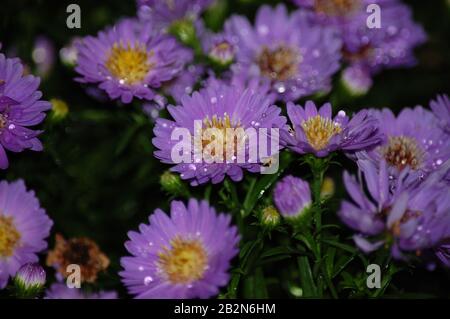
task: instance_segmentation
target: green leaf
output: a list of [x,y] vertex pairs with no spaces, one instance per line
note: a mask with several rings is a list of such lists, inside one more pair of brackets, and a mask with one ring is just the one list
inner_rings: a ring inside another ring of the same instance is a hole
[[244,217],[249,215],[252,211],[258,201],[273,184],[285,170],[293,159],[292,155],[288,152],[284,152],[280,154],[280,164],[277,173],[264,175],[257,181],[252,179],[250,187],[243,204],[243,213]]
[[354,254],[350,256],[340,256],[337,261],[335,265],[333,274],[332,274],[331,278],[335,278],[338,275],[346,268],[349,263],[353,261],[356,255],[357,254]]
[[318,256],[316,241],[313,235],[308,231],[301,234],[298,234],[294,237],[297,239],[303,242],[308,249],[312,251],[315,257],[317,258]]
[[316,284],[315,284],[311,269],[308,259],[306,256],[302,256],[297,258],[298,265],[301,284],[301,286],[303,290],[303,296],[306,297],[318,297]]
[[353,254],[357,252],[357,250],[355,247],[345,244],[339,242],[334,240],[327,239],[323,239],[323,242],[338,248],[345,251],[349,252]]
[[260,257],[261,259],[273,256],[280,255],[289,255],[292,253],[292,249],[289,247],[280,246],[278,247],[272,248],[267,250],[262,253]]
[[325,259],[325,267],[328,278],[332,278],[334,269],[334,260],[336,253],[336,248],[332,247],[329,247],[324,257]]
[[265,280],[263,272],[261,267],[257,267],[253,275],[247,277],[244,282],[244,298],[250,298],[263,299],[268,298],[268,294]]

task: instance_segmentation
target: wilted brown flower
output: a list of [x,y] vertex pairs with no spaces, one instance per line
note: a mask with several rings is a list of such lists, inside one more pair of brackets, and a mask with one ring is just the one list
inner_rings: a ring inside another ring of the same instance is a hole
[[48,253],[46,264],[55,268],[64,278],[71,274],[67,272],[67,266],[73,264],[79,265],[81,270],[81,281],[91,283],[96,281],[98,273],[107,269],[110,262],[107,256],[103,253],[95,242],[86,237],[72,238],[68,240],[64,239],[62,235],[56,234],[55,239],[56,243],[54,249]]

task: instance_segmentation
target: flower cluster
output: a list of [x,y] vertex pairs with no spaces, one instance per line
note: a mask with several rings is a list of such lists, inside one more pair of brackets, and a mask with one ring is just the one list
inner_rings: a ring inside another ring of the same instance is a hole
[[[443,179],[450,166],[448,161],[442,168],[430,175],[421,184],[408,186],[405,182],[408,178],[406,170],[392,186],[386,162],[382,160],[379,169],[368,160],[360,160],[359,165],[367,187],[370,197],[363,193],[360,183],[347,173],[344,173],[344,182],[353,202],[343,201],[339,214],[344,223],[359,232],[354,238],[355,243],[365,252],[371,252],[384,246],[390,247],[393,258],[406,259],[411,252],[419,256],[423,255],[427,256],[436,250],[436,255],[448,266],[449,260],[445,252],[446,242],[450,236],[450,187]],[[367,238],[373,238],[372,242]]]
[[[348,71],[355,75],[350,77],[344,77],[344,81],[353,89],[366,91],[371,85],[371,77],[385,68],[407,67],[415,64],[414,48],[423,43],[427,39],[422,27],[413,22],[411,10],[399,0],[293,0],[298,6],[308,9],[314,16],[317,23],[329,26],[338,31],[339,35],[343,42],[342,53],[344,61],[348,66]],[[374,16],[379,21],[372,21],[367,13],[375,11]],[[365,85],[361,86],[364,81]]]
[[[338,231],[342,226],[324,222],[337,201],[336,176],[326,173],[336,163],[357,170],[357,177],[344,170],[343,184],[350,198],[341,200],[337,216],[352,231],[354,244],[364,253],[387,252],[395,261],[422,264],[431,269],[438,266],[450,267],[450,98],[440,94],[426,106],[406,107],[396,114],[389,108],[353,108],[354,95],[365,95],[374,82],[375,75],[388,68],[411,67],[415,64],[414,49],[426,41],[424,30],[413,21],[410,8],[397,0],[294,0],[295,5],[259,6],[253,22],[243,15],[231,14],[213,32],[201,14],[217,5],[213,0],[137,0],[136,16],[121,19],[97,34],[75,39],[60,52],[63,65],[74,70],[76,85],[85,87],[87,95],[104,104],[133,105],[122,109],[137,125],[127,129],[114,153],[120,155],[134,138],[154,156],[152,165],[144,167],[133,182],[155,173],[163,191],[172,197],[159,207],[170,207],[168,214],[158,207],[136,231],[130,231],[124,246],[128,255],[120,258],[120,272],[112,273],[119,260],[98,237],[99,243],[84,235],[68,238],[56,232],[53,249],[45,251],[53,222],[42,207],[35,193],[28,190],[21,179],[13,182],[0,181],[0,289],[4,289],[12,278],[19,297],[57,299],[116,299],[120,295],[115,290],[101,290],[103,277],[118,276],[130,295],[136,298],[185,298],[236,297],[239,290],[259,290],[259,285],[264,286],[264,268],[268,263],[295,259],[295,267],[286,266],[280,290],[288,288],[291,295],[308,297],[337,296],[336,276],[354,260],[355,252],[345,261],[345,254],[351,251]],[[38,137],[43,131],[30,128],[42,123],[48,110],[52,108],[51,125],[71,115],[68,104],[56,96],[47,103],[38,89],[40,82],[18,58],[8,58],[0,52],[0,169],[6,169],[10,165],[5,151],[44,150]],[[38,73],[46,80],[55,66],[54,45],[46,36],[36,39],[32,57]],[[72,265],[78,270],[77,290],[68,285]],[[54,275],[49,277],[37,256],[45,252],[42,259]],[[137,216],[137,199],[126,204]],[[56,164],[63,165],[56,151],[51,151]],[[382,8],[383,21],[377,21],[376,11]],[[303,289],[292,286],[290,280],[299,280]],[[133,164],[152,159],[139,156]],[[84,113],[77,120],[98,116]],[[369,6],[373,11],[373,21],[368,18]],[[49,145],[58,140],[49,134]],[[159,164],[167,166],[158,174]],[[82,200],[77,207],[89,206]],[[342,81],[335,87],[338,74]],[[74,177],[70,168],[66,175]]]

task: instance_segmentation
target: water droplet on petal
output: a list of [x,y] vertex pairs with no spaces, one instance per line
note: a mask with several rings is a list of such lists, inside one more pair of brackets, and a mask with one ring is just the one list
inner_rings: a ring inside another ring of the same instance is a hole
[[146,285],[146,286],[150,284],[152,281],[153,283],[153,278],[150,276],[146,276],[144,279],[144,285]]

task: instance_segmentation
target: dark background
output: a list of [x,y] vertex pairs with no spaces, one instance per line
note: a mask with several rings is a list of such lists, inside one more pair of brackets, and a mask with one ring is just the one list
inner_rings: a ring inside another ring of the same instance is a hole
[[[148,215],[157,207],[168,208],[168,196],[161,191],[159,184],[159,175],[169,167],[161,164],[152,155],[152,124],[141,110],[139,102],[126,106],[111,102],[100,102],[86,94],[85,88],[73,81],[74,71],[63,65],[57,57],[56,63],[47,78],[42,80],[41,88],[45,99],[59,98],[68,103],[70,110],[68,118],[57,124],[47,119],[43,126],[46,131],[42,136],[46,151],[40,153],[24,152],[16,155],[9,153],[10,168],[0,172],[0,179],[14,180],[23,177],[28,187],[35,190],[43,206],[55,223],[48,247],[53,247],[54,233],[62,233],[65,237],[87,236],[95,240],[110,258],[112,263],[108,271],[100,277],[99,286],[106,289],[116,289],[124,293],[117,274],[120,268],[118,259],[127,253],[123,246],[128,230],[136,229],[139,223],[146,222]],[[136,11],[134,0],[83,1],[3,0],[0,6],[0,40],[3,44],[2,51],[11,57],[18,56],[34,71],[31,53],[36,36],[45,35],[53,41],[57,50],[68,44],[73,36],[93,35],[124,16],[134,16]],[[413,8],[415,20],[424,26],[429,38],[427,43],[417,50],[418,64],[415,68],[384,71],[374,79],[374,86],[366,96],[356,99],[349,106],[343,101],[334,106],[339,108],[386,107],[397,110],[405,106],[428,105],[429,100],[439,93],[449,93],[450,72],[449,45],[450,34],[449,15],[450,6],[446,0],[404,1]],[[406,271],[397,276],[387,295],[394,297],[450,297],[450,278],[448,272],[438,271],[431,273],[417,269],[414,273]],[[241,13],[253,18],[258,6],[264,3],[274,3],[278,1],[228,1],[222,14],[206,13],[207,24],[217,29],[230,12]],[[82,29],[71,29],[66,28],[66,7],[69,2],[81,5]],[[334,170],[333,176],[337,181],[336,205],[343,193],[340,181],[341,170]],[[204,188],[197,187],[193,194],[202,194]],[[284,296],[274,289],[273,297]],[[354,168],[344,158],[347,167]],[[213,188],[213,194],[218,190]]]

